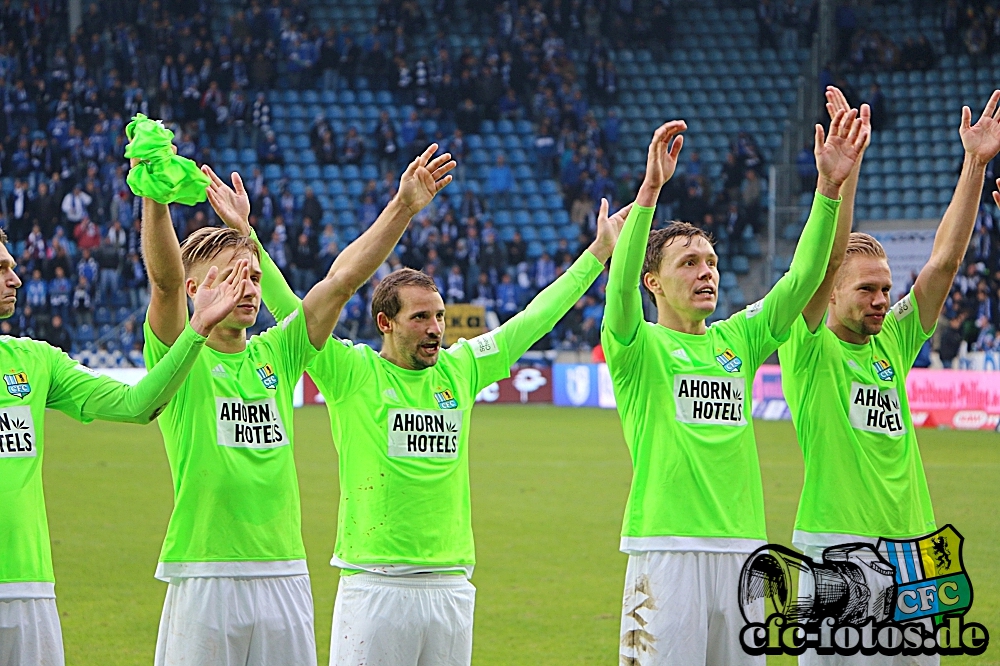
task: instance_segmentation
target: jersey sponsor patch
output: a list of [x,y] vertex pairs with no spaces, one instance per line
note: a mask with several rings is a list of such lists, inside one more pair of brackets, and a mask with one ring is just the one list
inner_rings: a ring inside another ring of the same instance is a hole
[[746,307],[746,318],[750,319],[758,315],[762,310],[764,305],[763,298],[754,303]]
[[901,405],[896,388],[881,389],[877,386],[852,382],[850,398],[849,420],[853,428],[864,431],[894,436],[900,436],[906,433],[901,410]]
[[388,456],[396,457],[457,458],[457,448],[461,437],[463,410],[449,410],[445,411],[405,409],[389,409],[388,414]]
[[35,430],[31,410],[28,405],[0,408],[0,458],[37,457]]
[[219,446],[262,449],[282,447],[290,443],[274,398],[248,402],[239,398],[217,396],[217,442]]
[[720,377],[693,375],[674,375],[674,395],[676,407],[676,419],[683,423],[740,426],[747,424],[744,413],[745,379],[741,377]]
[[487,332],[468,341],[468,344],[471,346],[474,356],[478,358],[499,353],[499,348],[494,336],[493,332]]
[[901,321],[912,313],[915,309],[911,301],[912,297],[912,293],[909,293],[895,304],[891,309],[897,321]]
[[31,389],[27,373],[23,372],[16,372],[9,374],[2,375],[8,391],[12,396],[22,399],[30,393]]

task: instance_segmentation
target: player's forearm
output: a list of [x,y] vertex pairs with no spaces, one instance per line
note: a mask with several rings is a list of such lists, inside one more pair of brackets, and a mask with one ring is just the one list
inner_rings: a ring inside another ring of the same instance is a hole
[[300,301],[298,297],[287,283],[280,270],[270,257],[251,228],[250,236],[256,243],[260,254],[261,280],[261,292],[262,300],[276,320],[280,321],[289,315],[298,308]]
[[207,339],[199,334],[190,326],[186,326],[180,335],[160,361],[134,386],[110,381],[103,384],[89,396],[81,412],[86,420],[102,420],[145,424],[155,419],[183,383],[196,360]]
[[768,323],[772,336],[781,341],[788,332],[792,324],[814,296],[824,279],[834,239],[841,202],[827,197],[817,191],[812,209],[795,250],[789,271],[777,283],[766,298],[775,300],[775,307],[766,308],[770,318]]
[[936,234],[932,251],[928,266],[939,273],[941,279],[947,279],[949,284],[958,270],[969,244],[978,213],[986,166],[987,165],[966,154],[959,180],[951,202],[943,217]]
[[404,232],[412,216],[410,209],[394,197],[380,214],[372,226],[342,252],[333,263],[326,279],[333,279],[337,289],[343,290],[348,298],[368,281],[393,250]]
[[142,216],[141,243],[144,259],[151,286],[164,292],[173,293],[183,288],[185,279],[181,253],[177,236],[172,224],[168,205],[159,203],[144,197]]
[[510,364],[514,363],[536,342],[549,332],[587,291],[603,270],[603,263],[588,250],[583,253],[565,273],[543,290],[520,312],[500,327],[507,346]]
[[[618,342],[626,345],[631,343],[643,319],[640,283],[655,206],[655,195],[650,206],[644,206],[638,197],[624,224],[611,260],[605,310],[605,325]],[[644,196],[641,201],[650,201],[649,196]]]

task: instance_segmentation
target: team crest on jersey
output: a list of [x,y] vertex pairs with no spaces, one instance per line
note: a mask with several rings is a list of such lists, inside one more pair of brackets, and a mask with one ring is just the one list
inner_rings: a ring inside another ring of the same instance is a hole
[[891,381],[894,377],[894,371],[888,360],[878,360],[873,362],[873,366],[879,378],[884,381]]
[[742,360],[730,349],[728,348],[720,354],[716,356],[716,360],[720,363],[725,370],[730,373],[738,372],[742,365]]
[[457,401],[450,389],[444,389],[433,394],[438,404],[440,409],[444,410],[457,409]]
[[21,399],[28,395],[31,391],[30,382],[29,384],[27,373],[23,372],[17,372],[10,374],[4,374],[3,376],[8,392],[12,395]]
[[257,368],[257,373],[265,388],[273,390],[278,386],[278,378],[270,364],[266,364]]

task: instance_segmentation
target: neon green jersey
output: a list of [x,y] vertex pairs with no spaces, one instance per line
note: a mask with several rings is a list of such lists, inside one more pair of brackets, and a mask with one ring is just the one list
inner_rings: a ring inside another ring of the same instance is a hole
[[[271,329],[250,338],[241,353],[225,353],[206,348],[159,420],[174,485],[174,505],[160,557],[156,577],[275,575],[306,573],[301,528],[300,500],[293,455],[293,390],[308,361],[317,353],[309,339],[301,306]],[[149,367],[153,367],[169,349],[154,334],[146,322],[144,356]]]
[[42,464],[45,450],[44,417],[46,408],[56,409],[77,420],[86,423],[96,419],[147,424],[154,419],[173,394],[194,362],[205,340],[187,326],[159,372],[150,372],[134,388],[98,374],[74,361],[63,352],[46,343],[25,338],[0,337],[0,362],[4,383],[0,393],[0,508],[0,599],[54,597],[54,577],[42,482]]
[[[339,567],[397,574],[452,570],[470,573],[475,562],[468,465],[471,410],[479,391],[510,374],[510,368],[528,348],[548,332],[585,293],[604,267],[591,252],[585,252],[566,273],[540,293],[523,311],[492,332],[456,344],[441,353],[434,367],[414,371],[394,365],[368,346],[333,340],[309,366],[309,372],[328,403],[333,439],[338,451],[341,496],[339,506],[337,539],[332,563]],[[265,304],[278,317],[298,301],[262,249],[262,288]]]
[[789,271],[762,300],[727,319],[709,326],[705,334],[688,334],[643,321],[638,285],[654,210],[634,205],[624,227],[612,263],[602,340],[626,440],[633,462],[633,478],[623,523],[621,549],[626,552],[661,550],[751,552],[766,540],[763,494],[751,415],[753,378],[758,367],[786,340],[792,323],[820,284],[831,248],[839,204],[818,194]]
[[905,389],[906,377],[923,343],[933,332],[923,332],[916,299],[912,292],[897,303],[885,319],[882,331],[863,346],[841,341],[824,323],[812,334],[800,316],[793,327],[789,342],[779,351],[784,395],[790,409],[805,462],[805,477],[795,525],[794,543],[799,547],[832,545],[838,538],[825,535],[901,538],[924,534],[937,529]]

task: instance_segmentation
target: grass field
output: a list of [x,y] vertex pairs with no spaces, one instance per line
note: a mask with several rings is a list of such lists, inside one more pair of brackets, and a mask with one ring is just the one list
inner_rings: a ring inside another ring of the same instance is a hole
[[[470,458],[478,563],[473,581],[478,589],[473,663],[479,665],[617,664],[618,625],[626,557],[617,551],[621,519],[630,479],[630,466],[615,411],[512,406],[481,406],[475,411]],[[165,586],[152,577],[171,506],[171,482],[158,428],[100,424],[83,426],[50,411],[47,420],[45,483],[68,666],[150,665]],[[993,433],[920,430],[919,437],[939,524],[950,522],[966,537],[964,558],[976,592],[970,619],[984,623],[994,635],[993,647],[978,658],[945,658],[945,664],[1000,664],[1000,438]],[[313,585],[320,664],[326,663],[337,572],[327,564],[333,547],[338,493],[335,457],[325,409],[310,406],[296,411],[297,459],[303,506],[303,527]],[[756,426],[763,472],[770,540],[788,543],[801,483],[801,459],[790,424],[759,422]],[[769,664],[793,664],[791,657],[769,660]]]

